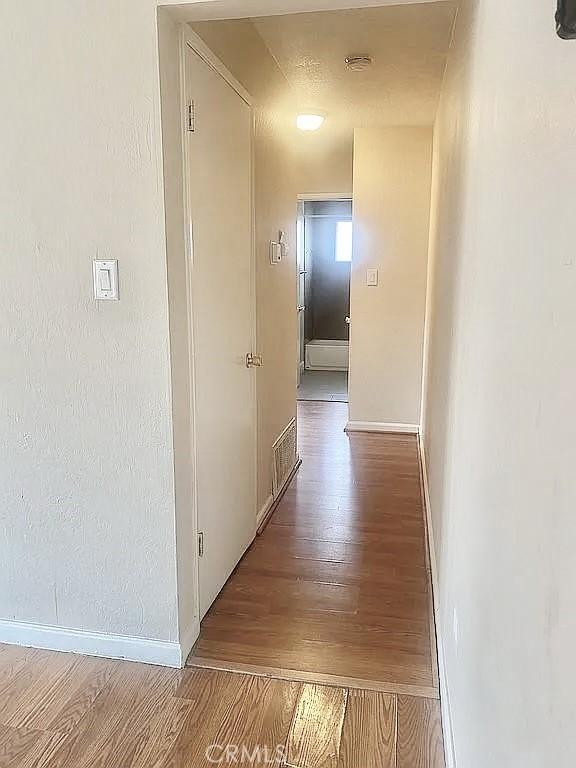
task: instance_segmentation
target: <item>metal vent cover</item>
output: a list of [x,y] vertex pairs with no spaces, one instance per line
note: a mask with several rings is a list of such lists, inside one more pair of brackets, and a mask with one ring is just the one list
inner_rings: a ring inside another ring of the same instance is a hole
[[296,418],[293,418],[282,432],[273,445],[273,497],[276,498],[282,490],[297,462],[297,429]]

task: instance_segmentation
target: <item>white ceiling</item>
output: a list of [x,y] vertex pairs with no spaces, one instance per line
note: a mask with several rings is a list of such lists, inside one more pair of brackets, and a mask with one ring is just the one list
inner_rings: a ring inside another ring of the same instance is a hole
[[[299,108],[317,109],[327,113],[326,128],[335,133],[348,132],[353,128],[374,125],[431,124],[434,120],[456,6],[455,1],[429,3],[263,17],[251,20],[292,87]],[[347,70],[344,61],[347,55],[369,54],[374,60],[374,66],[367,72],[355,73]]]

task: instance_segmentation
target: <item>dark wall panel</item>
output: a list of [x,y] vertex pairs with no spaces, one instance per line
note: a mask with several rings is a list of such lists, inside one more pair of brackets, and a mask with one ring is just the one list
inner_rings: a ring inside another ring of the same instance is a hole
[[306,299],[307,313],[307,323],[306,338],[347,340],[350,331],[344,319],[349,315],[350,297],[350,280],[351,264],[347,262],[336,262],[335,257],[336,233],[336,225],[339,220],[350,220],[350,206],[348,202],[340,211],[338,215],[320,216],[307,216],[306,221],[307,278],[308,294]]

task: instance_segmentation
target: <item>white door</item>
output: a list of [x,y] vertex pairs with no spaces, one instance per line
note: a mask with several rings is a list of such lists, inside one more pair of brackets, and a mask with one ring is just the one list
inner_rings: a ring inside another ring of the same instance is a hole
[[186,95],[188,104],[194,103],[194,131],[187,131],[187,153],[192,239],[191,293],[195,392],[195,457],[198,530],[202,535],[203,553],[199,560],[199,596],[200,618],[205,614],[254,537],[256,525],[256,445],[255,370],[246,366],[246,354],[254,351],[255,319],[255,299],[252,257],[252,110],[231,85],[194,51],[186,47]]

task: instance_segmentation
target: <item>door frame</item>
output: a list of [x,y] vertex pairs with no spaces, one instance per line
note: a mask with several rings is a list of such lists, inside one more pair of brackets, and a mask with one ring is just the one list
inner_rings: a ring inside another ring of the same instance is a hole
[[[186,121],[187,103],[186,55],[190,48],[231,87],[249,107],[251,112],[250,173],[251,248],[250,259],[251,351],[256,351],[257,336],[256,293],[256,258],[254,140],[255,123],[254,112],[254,100],[249,93],[197,34],[186,24],[180,24],[180,102],[183,175],[184,231],[185,242],[186,286],[189,374],[191,383],[189,408],[192,415],[192,421],[190,452],[192,460],[193,485],[192,494],[192,516],[193,540],[191,550],[194,578],[194,636],[192,646],[200,633],[200,560],[198,543],[199,531],[197,468],[197,422],[195,343],[196,338],[192,290],[194,275],[194,252],[193,219],[191,190],[194,183],[193,175],[190,171]],[[254,490],[254,538],[257,530],[257,473],[258,439],[257,423],[258,403],[256,373],[255,368],[251,380],[251,396],[254,419],[254,442],[253,446],[254,470],[252,481]]]
[[306,305],[301,303],[301,299],[305,300],[305,286],[304,289],[304,295],[302,298],[300,291],[301,280],[304,275],[304,284],[306,277],[306,269],[302,273],[301,266],[306,264],[305,220],[304,213],[304,201],[297,199],[296,226],[296,284],[297,306],[297,319],[298,323],[297,338],[297,394],[301,384],[301,379],[305,364],[304,339],[305,331],[305,319]]
[[[349,193],[338,193],[334,192],[326,193],[305,193],[297,195],[297,203],[332,201],[353,201],[353,191]],[[305,226],[305,214],[304,216],[304,258],[305,256],[306,249]],[[300,366],[300,360],[298,360],[298,382],[300,382],[300,375],[301,371]],[[298,270],[297,271],[297,280],[299,279]],[[349,340],[349,349],[350,347],[350,338]],[[304,318],[304,326],[305,324],[305,316]],[[303,313],[306,313],[306,308]]]
[[315,194],[298,194],[297,199],[298,201],[309,202],[338,201],[344,201],[353,200],[353,193],[333,193]]

